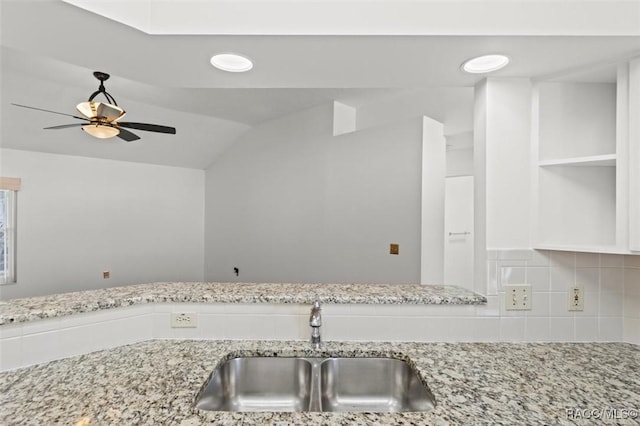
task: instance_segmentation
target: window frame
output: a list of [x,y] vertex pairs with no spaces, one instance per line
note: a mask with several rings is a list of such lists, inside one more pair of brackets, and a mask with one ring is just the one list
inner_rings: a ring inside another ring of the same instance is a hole
[[17,193],[20,188],[21,182],[19,178],[10,178],[0,177],[0,191],[6,195],[6,201],[5,205],[6,211],[4,235],[3,253],[1,253],[4,259],[4,264],[2,270],[0,270],[0,285],[13,284],[17,282],[17,261],[16,257],[17,249]]

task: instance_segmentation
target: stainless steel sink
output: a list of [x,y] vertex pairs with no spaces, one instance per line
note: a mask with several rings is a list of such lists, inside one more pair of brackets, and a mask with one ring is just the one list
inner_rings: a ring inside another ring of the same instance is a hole
[[321,362],[320,369],[321,407],[323,411],[376,412],[429,411],[435,404],[435,400],[429,389],[422,382],[414,370],[405,362],[400,360],[387,358],[332,358]]
[[415,371],[405,361],[388,358],[290,358],[268,357],[245,357],[228,360],[214,371],[196,398],[196,407],[203,410],[222,411],[311,411],[374,412],[426,411],[435,406],[435,400],[430,390],[424,385]]
[[232,359],[224,363],[214,372],[208,385],[202,389],[196,400],[196,407],[204,410],[221,411],[306,411],[310,404],[310,395],[312,376],[312,364],[304,359],[296,358],[245,357]]

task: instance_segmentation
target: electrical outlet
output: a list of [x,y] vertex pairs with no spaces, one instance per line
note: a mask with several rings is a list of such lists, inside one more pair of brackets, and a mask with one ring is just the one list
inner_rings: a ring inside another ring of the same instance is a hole
[[584,311],[584,292],[582,286],[577,285],[570,288],[568,292],[568,311]]
[[531,310],[531,300],[532,296],[531,291],[531,285],[527,284],[513,284],[509,285],[505,285],[505,306],[506,310]]
[[193,328],[197,327],[197,313],[171,313],[171,328]]

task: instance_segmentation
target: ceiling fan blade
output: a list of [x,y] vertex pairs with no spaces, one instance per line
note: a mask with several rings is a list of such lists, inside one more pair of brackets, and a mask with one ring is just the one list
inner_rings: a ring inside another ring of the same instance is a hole
[[121,127],[131,128],[134,129],[147,131],[154,132],[172,134],[176,134],[176,129],[173,127],[144,123],[127,122],[116,122]]
[[12,105],[19,107],[42,111],[61,115],[69,116],[74,118],[83,120],[87,121],[91,121],[90,120],[86,118],[73,115],[44,109],[40,108],[23,105],[12,103]]
[[129,142],[140,139],[140,137],[129,131],[124,129],[120,128],[120,132],[117,136],[121,139],[125,140],[125,141]]
[[85,123],[73,123],[75,124],[60,125],[56,126],[46,127],[43,129],[62,129],[74,127],[78,127],[86,125]]

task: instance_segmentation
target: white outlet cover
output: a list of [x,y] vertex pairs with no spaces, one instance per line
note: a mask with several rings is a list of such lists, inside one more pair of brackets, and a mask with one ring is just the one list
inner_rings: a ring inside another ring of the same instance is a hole
[[197,327],[197,313],[188,313],[182,312],[180,313],[171,313],[171,328],[193,328]]
[[582,286],[577,285],[572,287],[568,291],[568,311],[584,311],[584,291]]

